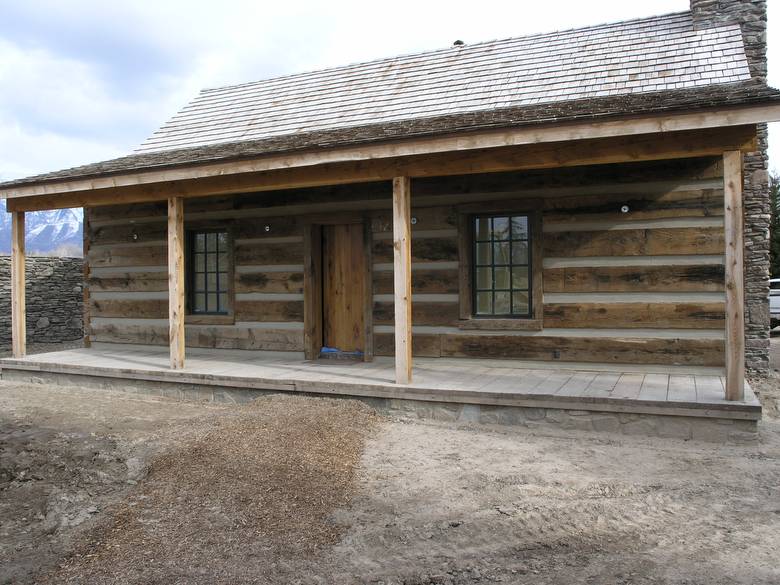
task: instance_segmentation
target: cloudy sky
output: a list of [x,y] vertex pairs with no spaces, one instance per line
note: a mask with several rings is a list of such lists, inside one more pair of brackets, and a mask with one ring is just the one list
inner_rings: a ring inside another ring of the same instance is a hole
[[[259,0],[221,0],[217,3],[194,0],[141,0],[108,2],[93,0],[0,0],[0,179],[10,179],[127,154],[204,87],[214,87],[409,52],[447,47],[456,39],[473,42],[685,10],[689,0],[655,0],[651,2],[552,0],[541,2],[479,2],[399,0],[384,4],[353,0],[266,2]],[[770,43],[770,82],[780,86],[780,57],[774,58],[780,48]],[[770,29],[780,29],[780,2],[770,2]],[[780,144],[772,151],[770,166],[780,171]],[[771,134],[780,143],[780,127]]]

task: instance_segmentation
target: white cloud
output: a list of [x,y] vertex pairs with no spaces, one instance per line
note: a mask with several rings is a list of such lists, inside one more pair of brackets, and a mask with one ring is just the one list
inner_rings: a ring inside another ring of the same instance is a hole
[[[127,153],[202,89],[393,55],[449,46],[455,39],[474,42],[688,9],[688,0],[656,0],[646,3],[605,0],[594,4],[573,0],[548,0],[543,3],[459,0],[432,2],[397,0],[388,5],[355,0],[274,3],[251,0],[223,0],[219,3],[184,0],[137,0],[131,3],[109,3],[96,0],[32,0],[7,4],[0,26],[0,105],[0,172],[5,178],[101,160]],[[780,15],[775,16],[770,2],[770,27],[780,27]],[[774,46],[770,33],[770,69],[780,48]],[[773,167],[780,167],[773,149]]]
[[18,124],[0,120],[0,134],[3,138],[0,142],[0,180],[8,180],[112,158],[124,155],[126,152],[112,142],[85,139],[77,136],[71,136],[49,132],[32,132]]

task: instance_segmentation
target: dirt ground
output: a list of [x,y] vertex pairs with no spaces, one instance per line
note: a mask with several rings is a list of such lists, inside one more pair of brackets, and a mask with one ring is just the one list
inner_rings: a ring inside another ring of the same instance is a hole
[[297,583],[452,584],[481,583],[780,584],[780,418],[780,376],[756,386],[768,407],[758,444],[724,447],[713,444],[595,434],[385,419],[356,402],[284,396],[270,397],[242,407],[184,403],[95,390],[0,383],[0,583],[190,584]]

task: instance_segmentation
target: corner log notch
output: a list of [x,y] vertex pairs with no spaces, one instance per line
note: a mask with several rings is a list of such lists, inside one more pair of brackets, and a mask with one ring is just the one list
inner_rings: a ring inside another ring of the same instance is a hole
[[184,205],[182,197],[173,197],[168,199],[168,275],[169,297],[169,328],[170,360],[172,369],[183,369],[185,364],[185,329],[184,324],[185,312],[184,279]]

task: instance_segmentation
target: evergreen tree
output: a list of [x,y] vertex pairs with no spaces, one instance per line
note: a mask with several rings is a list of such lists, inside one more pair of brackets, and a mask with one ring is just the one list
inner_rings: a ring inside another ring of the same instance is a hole
[[772,278],[780,278],[780,174],[772,173],[769,180],[771,208],[770,239],[770,273]]

